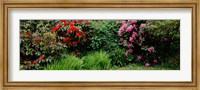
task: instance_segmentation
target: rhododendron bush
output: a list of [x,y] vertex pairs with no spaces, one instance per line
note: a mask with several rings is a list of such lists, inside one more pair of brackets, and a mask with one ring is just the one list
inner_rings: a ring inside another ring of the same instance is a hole
[[[57,57],[64,51],[68,50],[78,56],[80,50],[85,50],[90,47],[89,45],[91,41],[89,37],[90,37],[90,33],[91,31],[89,27],[87,26],[89,22],[87,21],[89,20],[24,20],[19,23],[21,23],[20,28],[20,63],[22,64],[21,68],[30,69],[41,69],[41,67],[40,66],[52,61],[53,60]],[[87,36],[88,38],[85,37]]]
[[[126,48],[126,50],[125,54],[127,58],[127,60],[129,60],[133,62],[136,61],[144,63],[145,66],[149,66],[157,63],[161,61],[162,59],[161,57],[171,53],[179,51],[180,43],[180,36],[179,21],[174,21],[166,20],[162,21],[150,20],[149,21],[145,20],[123,20],[121,21],[117,21],[116,23],[120,26],[118,32],[118,36],[120,37],[120,41],[123,43]],[[169,51],[173,49],[175,51]],[[175,49],[176,47],[176,51]]]
[[[152,67],[163,64],[168,62],[166,57],[170,57],[174,55],[180,54],[180,20],[137,20],[133,19],[127,20],[68,20],[62,19],[64,20],[20,20],[20,65],[21,69],[35,70],[42,69],[47,69],[47,66],[52,68],[53,66],[58,67],[55,63],[64,62],[58,60],[68,60],[73,61],[68,57],[74,57],[74,63],[75,62],[79,63],[80,66],[75,66],[83,70],[88,69],[87,65],[94,65],[94,69],[101,69],[113,69],[123,67],[129,65],[135,64],[139,64],[146,67]],[[61,64],[68,69],[73,66],[69,63],[65,64]],[[180,66],[180,58],[176,59],[172,59],[177,61],[176,68]],[[99,57],[102,57],[100,61]],[[95,66],[95,65],[99,67],[97,68]],[[97,60],[96,62],[93,60]],[[88,59],[89,61],[85,60]]]

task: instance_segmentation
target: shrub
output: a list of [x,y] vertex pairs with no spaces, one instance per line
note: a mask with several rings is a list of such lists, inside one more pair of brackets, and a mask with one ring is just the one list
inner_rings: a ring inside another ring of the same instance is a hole
[[[43,20],[21,20],[20,23],[20,62],[24,68],[25,69],[42,69],[38,67],[43,63],[50,62],[51,62],[51,60],[59,54],[63,48],[63,44],[56,39],[56,34],[50,33],[50,29],[52,22],[53,21]],[[53,57],[48,57],[51,56]]]
[[[170,47],[171,49],[170,45],[178,45],[173,47],[179,48],[178,44],[179,40],[179,36],[180,32],[179,27],[179,21],[175,20],[162,20],[155,21],[151,20],[148,21],[144,20],[123,20],[121,21],[117,21],[117,23],[120,27],[118,31],[118,35],[120,39],[121,43],[122,41],[124,45],[127,50],[125,53],[127,60],[131,62],[138,61],[142,63],[146,66],[149,66],[157,63],[160,62],[161,58],[160,56],[166,54],[164,53],[170,53],[168,48],[164,51],[161,50],[165,49],[165,47]],[[164,40],[167,40],[167,42],[162,41]],[[169,51],[167,52],[166,51],[167,49]]]
[[20,59],[21,67],[24,67],[24,69],[42,69],[38,67],[40,66],[44,66],[45,64],[50,62],[55,58],[61,55],[62,52],[66,49],[77,56],[78,56],[80,51],[84,51],[90,49],[91,37],[92,30],[90,29],[88,20],[21,20],[20,23]]
[[118,27],[115,23],[115,20],[97,20],[99,21],[95,21],[91,22],[91,28],[93,28],[93,34],[92,41],[91,45],[93,50],[103,50],[108,52],[114,50],[115,48],[119,48],[119,45],[123,45],[122,44],[119,40],[117,34]]
[[[180,46],[180,21],[178,20],[149,20],[146,22],[150,25],[144,29],[149,32],[148,33],[149,36],[145,38],[147,39],[145,40],[151,40],[148,43],[150,43],[154,46],[156,47],[157,51],[159,51],[159,56],[164,57],[168,57],[166,56],[172,55],[178,52],[179,54]],[[153,38],[154,41],[152,41]]]
[[84,69],[91,70],[104,70],[109,69],[110,65],[109,54],[105,53],[107,52],[101,51],[96,52],[98,51],[94,52],[93,52],[89,54],[84,57],[83,56],[84,64]]
[[126,50],[119,48],[117,48],[113,50],[108,54],[110,54],[111,62],[112,65],[115,66],[119,66],[117,67],[123,66],[127,64],[126,58],[124,53],[125,51]]
[[83,63],[83,61],[75,56],[74,55],[70,55],[70,54],[65,57],[67,58],[63,58],[56,60],[54,60],[54,62],[49,64],[48,63],[46,67],[45,65],[45,69],[48,70],[78,70],[82,69]]
[[75,53],[77,57],[78,56],[80,51],[88,50],[90,48],[91,38],[92,30],[90,28],[89,21],[87,20],[57,20],[55,21],[55,25],[56,26],[52,27],[51,31],[52,33],[56,33],[57,35],[57,39],[63,42],[63,43],[74,55]]

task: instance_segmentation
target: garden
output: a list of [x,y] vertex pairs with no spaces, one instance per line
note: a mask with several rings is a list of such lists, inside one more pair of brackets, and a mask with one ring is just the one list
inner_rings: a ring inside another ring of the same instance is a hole
[[180,20],[137,20],[133,19],[127,20],[64,20],[20,20],[20,70],[180,70]]

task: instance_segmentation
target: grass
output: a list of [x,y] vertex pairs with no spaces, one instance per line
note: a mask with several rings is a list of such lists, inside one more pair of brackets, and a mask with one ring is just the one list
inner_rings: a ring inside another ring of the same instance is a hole
[[66,55],[63,57],[57,60],[53,60],[55,61],[50,64],[48,64],[45,66],[45,70],[105,70],[110,69],[110,65],[109,54],[106,54],[108,53],[101,51],[97,51],[99,52],[92,52],[81,58],[79,58],[74,55]]
[[145,67],[144,65],[136,63],[124,66],[125,67],[113,67],[112,70],[180,70],[180,55],[181,54],[177,53],[173,55],[165,58],[162,63],[154,66]]
[[106,54],[108,53],[101,51],[97,51],[99,52],[93,52],[89,54],[84,57],[83,56],[84,64],[84,68],[88,70],[106,70],[110,68],[110,65],[109,54]]
[[91,52],[81,58],[79,58],[74,55],[69,54],[65,54],[65,56],[57,60],[54,60],[54,62],[45,66],[45,70],[180,70],[180,64],[179,59],[180,61],[180,55],[179,53],[175,54],[172,56],[164,58],[162,63],[152,66],[146,67],[143,65],[139,63],[135,63],[131,64],[121,67],[118,66],[112,67],[110,60],[112,58],[108,58],[111,56],[106,52],[102,51],[94,51],[96,52]]
[[153,66],[147,67],[143,66],[145,65],[137,64],[132,64],[122,67],[115,67],[110,70],[173,70],[170,68],[163,67],[160,65]]
[[80,59],[73,55],[67,55],[66,58],[62,58],[59,60],[54,60],[54,62],[50,64],[47,64],[47,67],[46,65],[45,70],[80,70],[81,69],[83,65],[83,61]]

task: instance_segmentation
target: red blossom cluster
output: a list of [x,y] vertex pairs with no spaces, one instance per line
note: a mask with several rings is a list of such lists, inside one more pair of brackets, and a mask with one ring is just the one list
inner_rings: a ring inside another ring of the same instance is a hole
[[[60,43],[62,43],[66,45],[67,45],[68,48],[72,48],[71,51],[72,49],[72,54],[75,54],[77,56],[79,55],[79,51],[78,47],[81,47],[77,45],[81,44],[86,38],[86,37],[85,33],[82,30],[82,26],[80,25],[88,25],[89,23],[89,21],[87,20],[61,20],[55,24],[50,30],[51,34],[55,34],[56,35],[55,39]],[[30,34],[35,34],[31,36],[33,36],[33,39],[31,41],[33,40],[35,43],[35,45],[39,45],[40,43],[44,38],[43,36],[39,36],[36,34],[29,32],[31,31],[27,31],[23,34],[26,36],[30,36]],[[42,54],[39,58],[31,60],[27,60],[23,63],[25,63],[25,65],[36,64],[40,61],[45,59],[44,58],[45,54]],[[67,28],[66,31],[63,32],[63,28]],[[63,33],[60,35],[57,33],[59,32]],[[47,46],[47,43],[44,43],[44,46]],[[58,37],[60,38],[61,36],[61,39],[58,39]],[[21,35],[21,32],[20,33]]]

